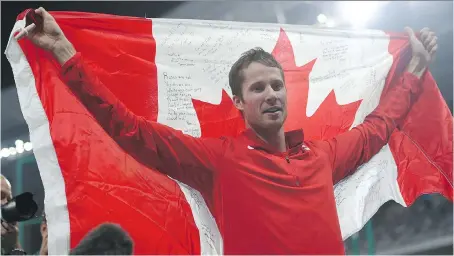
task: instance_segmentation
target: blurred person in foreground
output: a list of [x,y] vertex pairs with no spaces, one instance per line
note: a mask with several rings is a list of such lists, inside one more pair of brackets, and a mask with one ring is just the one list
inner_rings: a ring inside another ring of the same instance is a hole
[[287,116],[287,95],[284,73],[281,66],[271,54],[259,48],[249,50],[234,63],[229,74],[229,83],[232,90],[234,105],[243,115],[247,130],[235,138],[194,138],[169,127],[135,115],[104,86],[66,37],[53,17],[42,7],[34,11],[43,18],[42,26],[30,25],[25,28],[27,38],[37,46],[50,52],[61,66],[61,77],[68,87],[92,114],[107,133],[127,152],[145,166],[155,169],[200,191],[214,216],[224,238],[224,254],[345,254],[334,196],[333,185],[353,173],[359,166],[368,161],[386,144],[395,128],[403,121],[421,90],[421,78],[432,60],[437,49],[437,37],[428,29],[422,29],[418,39],[411,28],[406,28],[412,49],[412,57],[406,69],[374,111],[367,116],[362,124],[332,139],[323,141],[304,141],[303,129],[285,132],[283,126]]
[[[20,245],[19,240],[19,231],[17,223],[8,223],[1,219],[1,255],[18,255],[25,254]],[[12,189],[11,184],[5,176],[1,175],[1,204],[2,206],[12,199]]]
[[[120,225],[111,223],[104,223],[94,228],[84,236],[84,238],[80,241],[78,245],[69,252],[69,255],[133,255],[133,249],[134,243],[129,235]],[[151,242],[154,238],[150,237]]]

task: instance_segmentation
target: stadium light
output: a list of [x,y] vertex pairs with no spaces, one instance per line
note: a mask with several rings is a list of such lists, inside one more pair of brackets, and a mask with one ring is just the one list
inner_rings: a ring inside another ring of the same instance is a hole
[[348,1],[344,2],[340,2],[341,8],[342,18],[350,23],[353,27],[358,28],[364,28],[367,24],[368,21],[374,17],[374,15],[380,6],[381,6],[386,2],[374,1]]
[[326,26],[331,28],[336,26],[338,24],[332,19],[327,19],[326,24]]
[[32,150],[33,148],[32,143],[30,142],[25,142],[19,139],[15,141],[15,147],[11,146],[12,147],[6,147],[1,149],[0,152],[0,158],[7,158],[12,156],[19,155],[27,151],[27,152]]
[[22,153],[24,150],[24,142],[21,140],[16,140],[15,144],[16,146],[16,150],[18,153]]
[[15,153],[17,153],[15,148],[14,147],[10,147],[9,150],[10,155],[12,155],[13,156],[17,154]]
[[8,157],[10,154],[10,152],[8,148],[3,148],[1,151],[1,156],[4,158]]
[[24,148],[22,147],[17,148],[16,146],[16,151],[19,155],[20,154],[24,152]]
[[24,148],[27,152],[28,151],[32,150],[32,143],[31,142],[27,142],[24,144]]
[[327,18],[326,15],[322,14],[319,14],[317,17],[317,21],[322,24],[325,24],[327,22]]
[[24,142],[21,140],[19,139],[15,141],[16,148],[17,147],[23,147]]

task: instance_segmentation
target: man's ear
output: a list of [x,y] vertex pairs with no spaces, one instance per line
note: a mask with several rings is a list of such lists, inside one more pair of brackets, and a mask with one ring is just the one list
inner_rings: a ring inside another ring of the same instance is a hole
[[233,95],[233,99],[232,99],[235,106],[238,110],[243,111],[244,109],[243,105],[243,101],[242,101],[241,97],[237,96],[238,95]]

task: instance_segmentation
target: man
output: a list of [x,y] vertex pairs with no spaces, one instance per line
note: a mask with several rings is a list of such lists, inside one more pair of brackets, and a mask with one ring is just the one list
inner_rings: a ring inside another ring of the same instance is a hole
[[302,129],[284,133],[283,124],[287,115],[287,103],[285,81],[281,66],[270,54],[260,49],[254,49],[247,52],[233,65],[229,75],[229,82],[232,89],[234,105],[242,112],[248,130],[236,138],[194,138],[164,125],[148,121],[131,113],[91,72],[80,54],[75,50],[51,15],[41,8],[34,11],[44,19],[39,31],[33,24],[26,28],[27,36],[35,45],[51,52],[62,66],[61,75],[66,84],[98,121],[105,131],[127,152],[141,163],[187,184],[201,192],[223,236],[225,254],[345,254],[343,246],[333,191],[333,185],[356,170],[358,166],[367,161],[386,144],[392,132],[405,117],[420,89],[419,80],[437,50],[436,37],[427,29],[422,30],[419,41],[411,29],[407,28],[413,55],[406,71],[377,109],[366,118],[363,124],[330,140],[322,141],[304,141]]
[[[17,223],[8,223],[2,220],[1,221],[1,254],[22,254],[23,252],[19,243],[18,234],[18,228]],[[5,176],[1,175],[1,204],[2,206],[12,199],[12,188],[10,183]]]

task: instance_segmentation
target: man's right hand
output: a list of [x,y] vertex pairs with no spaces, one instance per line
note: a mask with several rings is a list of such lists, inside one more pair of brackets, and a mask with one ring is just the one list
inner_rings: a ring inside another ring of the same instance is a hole
[[72,44],[68,41],[63,32],[52,15],[51,15],[43,8],[41,7],[35,10],[35,14],[42,17],[42,26],[38,27],[35,23],[30,25],[25,28],[27,32],[27,38],[31,41],[37,46],[48,51],[52,52],[60,64],[63,64],[73,56],[74,56],[76,52]]

